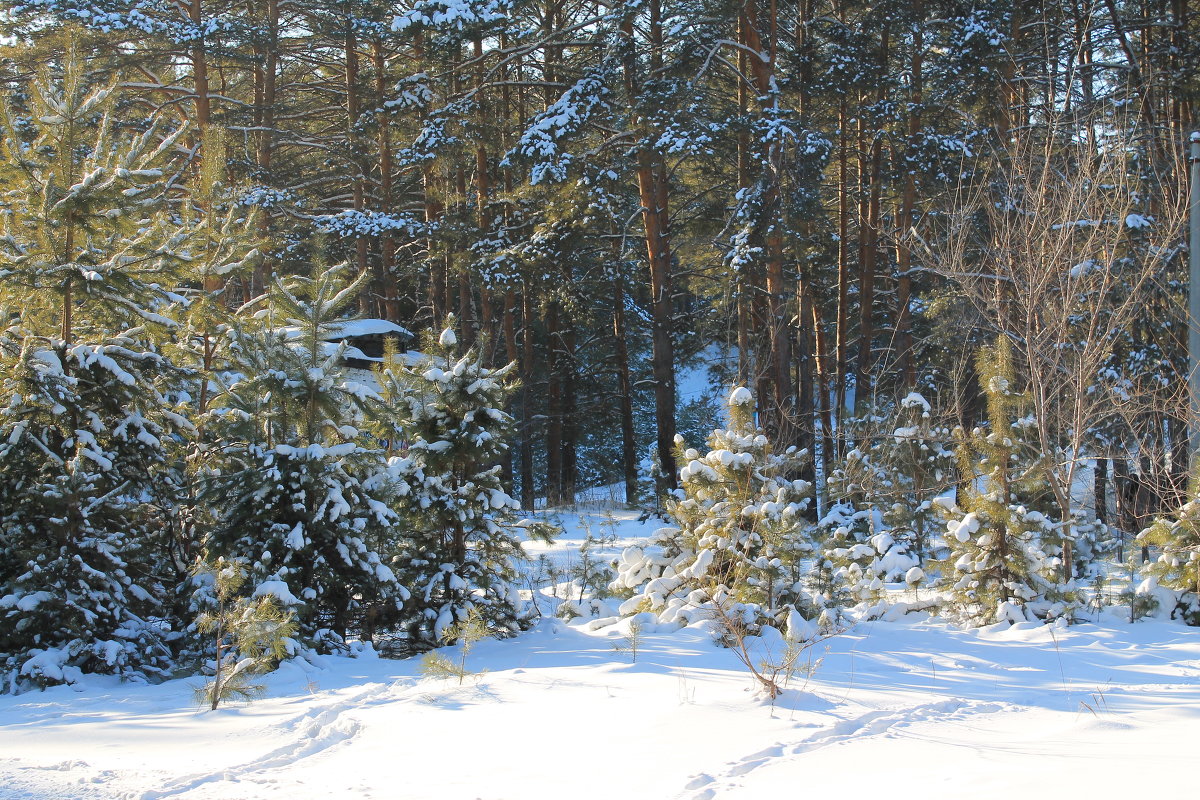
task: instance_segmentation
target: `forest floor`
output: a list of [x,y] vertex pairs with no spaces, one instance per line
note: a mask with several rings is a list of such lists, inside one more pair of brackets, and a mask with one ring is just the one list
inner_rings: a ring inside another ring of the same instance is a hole
[[[1116,612],[1079,625],[1002,624],[968,631],[918,612],[893,621],[860,622],[804,652],[803,669],[773,703],[755,691],[746,669],[700,625],[676,630],[644,629],[635,658],[628,645],[628,622],[607,626],[549,618],[512,640],[480,642],[467,658],[467,667],[482,674],[462,682],[420,677],[419,659],[326,657],[316,664],[291,661],[266,678],[266,698],[201,712],[192,696],[198,677],[142,687],[99,677],[42,692],[0,697],[0,799],[218,798],[510,800],[767,798],[777,796],[856,797],[886,791],[929,798],[1124,797],[1147,790],[1184,793],[1194,787],[1195,732],[1200,729],[1200,630],[1162,621],[1123,623]],[[530,546],[560,570],[579,564],[578,545],[590,530],[601,556],[648,534],[654,526],[597,502],[594,510],[559,515],[568,533],[553,546]]]

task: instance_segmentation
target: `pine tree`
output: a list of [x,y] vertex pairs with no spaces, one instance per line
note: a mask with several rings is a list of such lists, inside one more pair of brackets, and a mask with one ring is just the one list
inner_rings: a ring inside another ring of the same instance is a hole
[[0,325],[0,540],[0,667],[10,673],[6,688],[69,681],[81,671],[109,672],[132,678],[162,677],[170,665],[170,624],[158,618],[165,589],[160,583],[158,539],[177,488],[164,455],[163,439],[191,427],[163,396],[179,372],[158,351],[164,328],[170,328],[169,297],[159,284],[175,265],[171,253],[187,239],[164,214],[164,165],[180,132],[167,132],[155,119],[138,131],[119,123],[115,85],[98,82],[73,44],[0,110]]
[[1143,546],[1154,546],[1160,553],[1147,570],[1158,584],[1179,593],[1176,611],[1191,625],[1200,624],[1200,501],[1197,497],[1200,488],[1194,480],[1189,499],[1177,510],[1159,517],[1136,537]]
[[654,612],[662,622],[692,621],[710,613],[709,603],[730,605],[751,624],[769,623],[793,610],[810,611],[801,583],[800,560],[812,553],[803,536],[803,513],[811,497],[811,484],[793,477],[806,455],[791,448],[776,454],[767,438],[754,424],[754,396],[745,388],[736,388],[728,398],[730,428],[714,430],[708,440],[709,451],[705,456],[679,442],[681,496],[668,503],[668,512],[676,525],[659,529],[644,548],[629,548],[621,555],[614,590],[635,593],[621,605],[621,613]]
[[407,403],[406,425],[408,447],[405,456],[392,460],[391,471],[407,488],[400,505],[407,531],[394,560],[399,580],[413,595],[404,610],[403,622],[412,650],[430,649],[443,643],[447,634],[476,611],[485,626],[500,636],[515,633],[528,623],[526,607],[515,586],[515,562],[523,553],[513,531],[513,511],[520,505],[502,488],[501,463],[512,419],[502,410],[515,387],[508,379],[514,365],[493,369],[482,366],[477,351],[460,352],[452,315],[438,338],[426,343],[428,358],[415,366],[394,362],[380,374],[384,385],[394,385]]
[[[229,295],[226,290],[198,291],[196,287],[227,281],[227,286],[249,279],[253,268],[260,264],[262,240],[252,228],[248,210],[237,202],[225,182],[227,133],[217,126],[209,126],[201,150],[202,159],[188,196],[172,206],[172,214],[189,235],[172,254],[181,262],[180,300],[174,317],[178,323],[162,346],[163,355],[182,370],[182,377],[166,394],[180,413],[196,426],[187,436],[170,437],[165,443],[172,473],[181,484],[176,501],[170,509],[161,547],[166,569],[163,581],[173,589],[169,613],[176,620],[190,620],[194,566],[203,549],[203,524],[209,513],[202,506],[198,470],[212,443],[206,423],[216,389],[230,366],[227,351],[234,337],[222,334],[230,329]],[[180,658],[190,658],[189,645],[197,642],[185,640]]]
[[[889,533],[883,530],[878,493],[890,479],[890,475],[876,463],[869,442],[863,442],[861,446],[849,449],[826,480],[831,503],[825,515],[819,520],[814,530],[820,555],[818,563],[818,576],[825,589],[835,594],[847,593],[855,601],[873,600],[882,594],[884,581],[889,577],[880,565],[880,559],[894,550],[895,541]],[[908,556],[902,552],[893,555]]]
[[295,643],[291,638],[295,631],[295,625],[290,612],[284,610],[275,596],[263,595],[253,598],[239,596],[245,577],[242,566],[219,559],[215,564],[200,566],[198,577],[205,583],[210,582],[217,605],[213,611],[201,613],[195,624],[201,634],[211,636],[213,645],[212,678],[196,690],[197,699],[215,711],[221,702],[235,698],[248,700],[260,696],[265,687],[250,681],[254,676],[270,671],[284,658],[295,651]]
[[952,431],[934,420],[929,402],[920,393],[913,391],[901,399],[891,426],[891,434],[883,436],[876,449],[877,458],[894,478],[892,490],[884,494],[883,522],[897,541],[903,542],[919,563],[923,563],[929,552],[930,540],[938,526],[939,518],[933,501],[950,485],[954,463],[954,452],[948,448]]
[[822,553],[821,572],[836,591],[846,591],[855,600],[876,600],[883,596],[885,582],[919,583],[924,577],[921,566],[938,519],[933,500],[949,483],[953,455],[943,444],[951,432],[933,424],[929,403],[918,393],[910,392],[890,412],[863,416],[848,423],[849,437],[857,443],[830,474],[827,483],[833,504],[816,528]]
[[[366,278],[346,284],[334,269],[317,278],[274,283],[267,322],[288,324],[256,331],[232,327],[230,350],[235,360],[227,388],[217,399],[206,423],[214,442],[203,463],[203,501],[212,514],[205,543],[206,561],[220,558],[246,572],[245,592],[254,597],[269,595],[294,614],[301,638],[321,649],[336,646],[357,623],[365,605],[388,608],[393,616],[406,595],[378,554],[398,535],[399,518],[391,503],[397,488],[384,469],[383,452],[359,432],[363,402],[378,395],[350,378],[342,362],[345,346],[324,341]],[[213,602],[200,587],[196,602],[203,608]]]
[[943,581],[960,613],[976,622],[1056,617],[1070,612],[1076,603],[1075,584],[1061,584],[1064,525],[1053,518],[1056,505],[1045,479],[1032,428],[1037,422],[1028,415],[1020,416],[1028,400],[1015,389],[1011,349],[1005,337],[981,351],[976,363],[987,402],[987,426],[962,435],[958,459],[962,482],[960,503],[944,509],[950,553],[942,564]]

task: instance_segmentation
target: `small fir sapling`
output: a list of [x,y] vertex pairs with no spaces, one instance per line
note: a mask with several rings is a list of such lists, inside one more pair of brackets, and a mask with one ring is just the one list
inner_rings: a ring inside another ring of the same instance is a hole
[[906,550],[916,558],[918,566],[924,562],[929,553],[929,539],[940,526],[940,519],[933,501],[951,485],[955,454],[948,446],[952,439],[952,430],[936,422],[930,403],[918,392],[910,392],[900,402],[892,421],[892,434],[883,436],[876,448],[876,461],[895,476],[893,491],[886,493],[882,521],[897,541],[904,543]]
[[657,488],[662,482],[663,471],[656,443],[647,446],[644,457],[637,462],[637,480],[639,488],[639,497],[644,498],[653,498],[653,505],[643,511],[642,520],[648,519],[652,516],[661,516],[662,508],[662,498],[659,494]]
[[799,676],[805,678],[805,683],[815,675],[823,662],[823,657],[813,660],[811,648],[843,630],[829,630],[821,636],[813,629],[812,624],[804,620],[797,614],[791,614],[784,633],[784,646],[781,652],[776,653],[768,651],[767,656],[760,660],[760,672],[782,690],[786,690],[793,679]]
[[607,530],[607,533],[600,537],[599,541],[606,546],[610,546],[615,544],[618,538],[617,530],[618,526],[618,521],[609,509],[604,510],[603,520],[600,524],[601,528]]
[[554,567],[548,556],[543,553],[538,555],[534,563],[534,568],[529,572],[530,586],[531,592],[541,588],[551,580],[550,575]]
[[1102,564],[1105,560],[1115,557],[1119,544],[1119,540],[1110,526],[1098,520],[1091,509],[1081,508],[1073,508],[1069,536],[1072,545],[1070,554],[1073,562],[1073,575],[1080,577],[1098,577],[1102,575]]
[[801,660],[805,652],[816,644],[842,632],[840,627],[828,626],[822,634],[814,624],[806,620],[794,608],[788,612],[782,636],[783,651],[771,652],[781,634],[776,629],[756,624],[757,610],[751,606],[738,602],[730,595],[722,593],[715,596],[709,606],[721,643],[731,650],[735,657],[749,672],[757,688],[764,692],[773,703],[783,692],[793,677],[799,673],[811,675],[820,662],[803,664]]
[[1093,578],[1090,590],[1090,597],[1086,607],[1088,611],[1095,613],[1098,619],[1105,607],[1106,594],[1108,591],[1108,581],[1104,575],[1097,573]]
[[712,619],[716,624],[719,641],[732,652],[740,663],[749,671],[757,686],[773,701],[782,693],[783,689],[776,681],[774,676],[764,669],[760,661],[752,651],[751,643],[759,630],[757,609],[736,601],[730,596],[719,590],[708,605]]
[[613,649],[619,653],[628,653],[632,664],[636,662],[643,643],[643,635],[644,629],[642,623],[636,619],[631,619],[628,628],[619,641],[613,644]]
[[1131,623],[1147,617],[1153,616],[1159,611],[1161,588],[1154,585],[1156,580],[1139,581],[1141,564],[1137,552],[1129,552],[1123,564],[1125,568],[1126,588],[1119,594],[1119,599],[1129,609],[1129,619]]
[[615,577],[611,568],[602,560],[596,558],[591,552],[598,542],[589,532],[579,548],[579,559],[570,572],[579,587],[578,602],[582,604],[586,597],[601,599],[609,596],[609,585]]
[[571,588],[577,588],[577,594],[573,596],[568,595],[558,608],[556,614],[561,617],[568,618],[579,616],[590,616],[609,607],[602,601],[611,596],[610,584],[616,576],[610,564],[596,557],[593,553],[594,548],[602,542],[592,534],[590,525],[586,520],[581,518],[581,522],[586,532],[585,538],[578,548],[579,556],[578,560],[569,566],[567,571],[572,580]]
[[[546,575],[550,588],[552,599],[565,601],[569,599],[571,592],[571,585],[565,580],[569,574],[566,568],[560,566],[556,563],[552,561],[549,565]],[[560,591],[563,595],[560,599]]]
[[203,581],[211,583],[217,605],[214,610],[201,613],[196,620],[196,627],[201,634],[212,637],[214,656],[212,663],[212,678],[196,689],[197,700],[215,711],[221,702],[232,699],[251,700],[261,696],[266,687],[251,680],[271,670],[283,659],[294,652],[296,644],[292,638],[297,629],[293,614],[281,607],[273,595],[267,594],[251,597],[243,596],[242,591],[247,576],[244,568],[238,563],[221,560],[209,566],[201,565],[197,574]]

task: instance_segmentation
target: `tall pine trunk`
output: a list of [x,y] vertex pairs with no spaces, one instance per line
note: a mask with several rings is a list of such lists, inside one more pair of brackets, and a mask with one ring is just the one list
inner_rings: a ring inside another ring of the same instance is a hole
[[[383,306],[382,316],[392,322],[398,322],[400,316],[398,287],[395,272],[395,239],[389,231],[384,231],[380,240],[380,254],[379,279],[381,286]],[[377,115],[377,141],[379,176],[379,199],[381,211],[389,215],[393,209],[393,172],[390,121],[386,110]],[[371,50],[375,82],[376,105],[382,110],[387,97],[387,65],[382,40],[377,38],[372,41]]]
[[633,413],[632,383],[630,375],[625,316],[625,296],[622,276],[619,270],[621,261],[618,253],[617,263],[618,271],[613,280],[613,330],[622,438],[622,468],[626,503],[635,505],[638,501],[638,492],[636,462],[636,443]]
[[[652,369],[654,384],[657,452],[661,468],[658,486],[659,493],[676,488],[677,480],[674,457],[675,419],[675,389],[673,328],[673,289],[669,222],[667,172],[661,154],[654,151],[646,140],[650,133],[643,120],[635,120],[635,129],[640,140],[636,147],[636,171],[650,275],[652,338]],[[635,35],[632,16],[628,16],[620,23],[625,45],[624,76],[631,103],[641,93],[641,81],[638,72]],[[650,0],[650,63],[652,69],[661,64],[662,50],[660,0]]]

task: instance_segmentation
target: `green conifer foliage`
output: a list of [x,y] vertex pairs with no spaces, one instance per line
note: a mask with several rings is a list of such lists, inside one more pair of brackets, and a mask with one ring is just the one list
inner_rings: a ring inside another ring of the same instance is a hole
[[1200,491],[1200,485],[1193,479],[1189,500],[1178,509],[1155,520],[1153,524],[1138,535],[1138,542],[1158,549],[1159,555],[1147,570],[1158,584],[1180,593],[1177,607],[1189,624],[1200,625],[1200,500],[1196,499]]
[[520,506],[502,487],[500,462],[506,450],[512,419],[502,410],[515,388],[509,377],[514,365],[493,369],[482,366],[477,352],[460,353],[452,316],[439,337],[425,342],[426,359],[414,365],[396,361],[381,373],[382,385],[396,387],[395,394],[406,402],[407,453],[391,461],[391,473],[407,487],[400,506],[408,529],[394,560],[400,581],[413,595],[403,615],[411,649],[435,648],[475,610],[487,628],[500,635],[515,633],[528,623],[526,605],[512,582],[516,576],[514,562],[523,555],[513,527],[513,511]]
[[166,133],[154,122],[136,131],[118,123],[114,85],[96,86],[79,53],[69,46],[65,56],[33,79],[12,103],[0,104],[0,416],[0,664],[7,689],[72,680],[81,671],[111,672],[133,678],[161,677],[169,664],[169,626],[157,617],[165,590],[159,582],[159,511],[170,505],[176,490],[163,450],[164,437],[191,429],[162,394],[179,376],[157,349],[164,328],[171,327],[168,296],[159,285],[175,264],[170,252],[186,238],[163,213],[164,165],[179,132]]
[[213,611],[203,613],[197,618],[196,626],[200,633],[212,637],[214,656],[212,662],[212,678],[196,689],[197,699],[214,711],[222,701],[232,699],[249,700],[261,696],[264,686],[252,682],[253,677],[272,670],[282,659],[293,653],[296,646],[292,638],[296,628],[292,614],[281,607],[277,599],[269,594],[248,598],[240,595],[246,575],[240,564],[219,560],[213,565],[201,565],[199,573],[202,580],[211,581],[217,605]]
[[138,343],[111,339],[100,345],[74,344],[64,358],[37,338],[28,336],[17,353],[8,351],[11,339],[0,344],[0,391],[8,402],[0,410],[0,611],[0,664],[18,684],[27,679],[40,684],[70,681],[76,670],[159,677],[170,662],[164,641],[167,633],[153,620],[165,592],[157,577],[155,543],[160,523],[152,509],[172,489],[166,479],[161,440],[168,428],[145,406],[160,398],[148,374],[164,366],[154,353],[137,352]]
[[654,611],[662,622],[679,622],[706,615],[705,604],[717,601],[757,626],[802,605],[800,560],[812,551],[802,535],[803,512],[812,496],[810,483],[790,477],[798,471],[805,454],[790,448],[782,453],[773,452],[768,438],[755,426],[753,395],[744,388],[737,388],[729,397],[730,428],[714,430],[708,440],[709,451],[705,456],[679,442],[681,495],[667,505],[675,526],[659,529],[645,548],[628,548],[621,556],[614,588],[619,591],[637,590],[621,607],[622,613]]
[[923,563],[929,552],[929,541],[939,527],[940,519],[934,506],[934,499],[951,485],[954,455],[949,446],[952,431],[934,420],[929,402],[920,393],[912,392],[901,400],[894,416],[890,434],[883,436],[876,450],[876,457],[893,479],[891,490],[882,495],[883,522],[897,541],[902,542],[919,563]]
[[880,558],[891,551],[895,540],[882,527],[877,495],[890,480],[888,474],[875,463],[869,440],[860,447],[851,448],[828,478],[827,483],[831,505],[814,530],[820,555],[818,566],[818,581],[824,589],[833,593],[848,593],[853,600],[864,601],[880,597],[886,576],[880,568]]
[[286,324],[255,332],[234,327],[230,332],[236,369],[206,422],[214,443],[204,463],[204,501],[213,514],[205,546],[207,561],[222,558],[246,571],[246,591],[255,596],[271,595],[295,615],[300,634],[310,643],[322,648],[338,641],[358,623],[364,603],[398,606],[405,596],[390,568],[383,564],[376,550],[398,533],[399,519],[391,504],[396,488],[385,471],[382,451],[359,433],[362,402],[378,395],[351,379],[341,361],[345,346],[324,341],[365,278],[348,284],[332,270],[319,278],[276,283],[271,294],[272,312],[266,319]]
[[943,508],[947,526],[946,541],[951,554],[942,562],[943,581],[961,615],[979,623],[1063,615],[1077,602],[1074,584],[1062,585],[1063,525],[1052,517],[1056,505],[1045,479],[1032,431],[1035,420],[1021,415],[1028,402],[1015,388],[1011,349],[1006,339],[1000,338],[994,346],[982,348],[976,363],[987,402],[987,426],[962,435],[958,458],[963,483],[960,503]]
[[929,403],[919,394],[911,391],[890,410],[858,417],[847,424],[848,434],[855,444],[838,463],[827,480],[832,505],[814,529],[822,555],[818,565],[818,583],[828,591],[845,594],[857,601],[880,600],[885,592],[885,583],[902,581],[912,587],[924,581],[923,562],[939,519],[932,500],[949,485],[953,455],[945,446],[951,431],[934,424]]
[[457,662],[446,655],[436,652],[427,653],[422,660],[420,671],[425,677],[437,679],[456,679],[460,686],[468,678],[481,679],[487,670],[476,672],[467,668],[467,659],[476,644],[491,636],[492,632],[485,621],[478,607],[473,607],[464,619],[448,627],[444,633],[445,642],[458,642],[459,652]]

